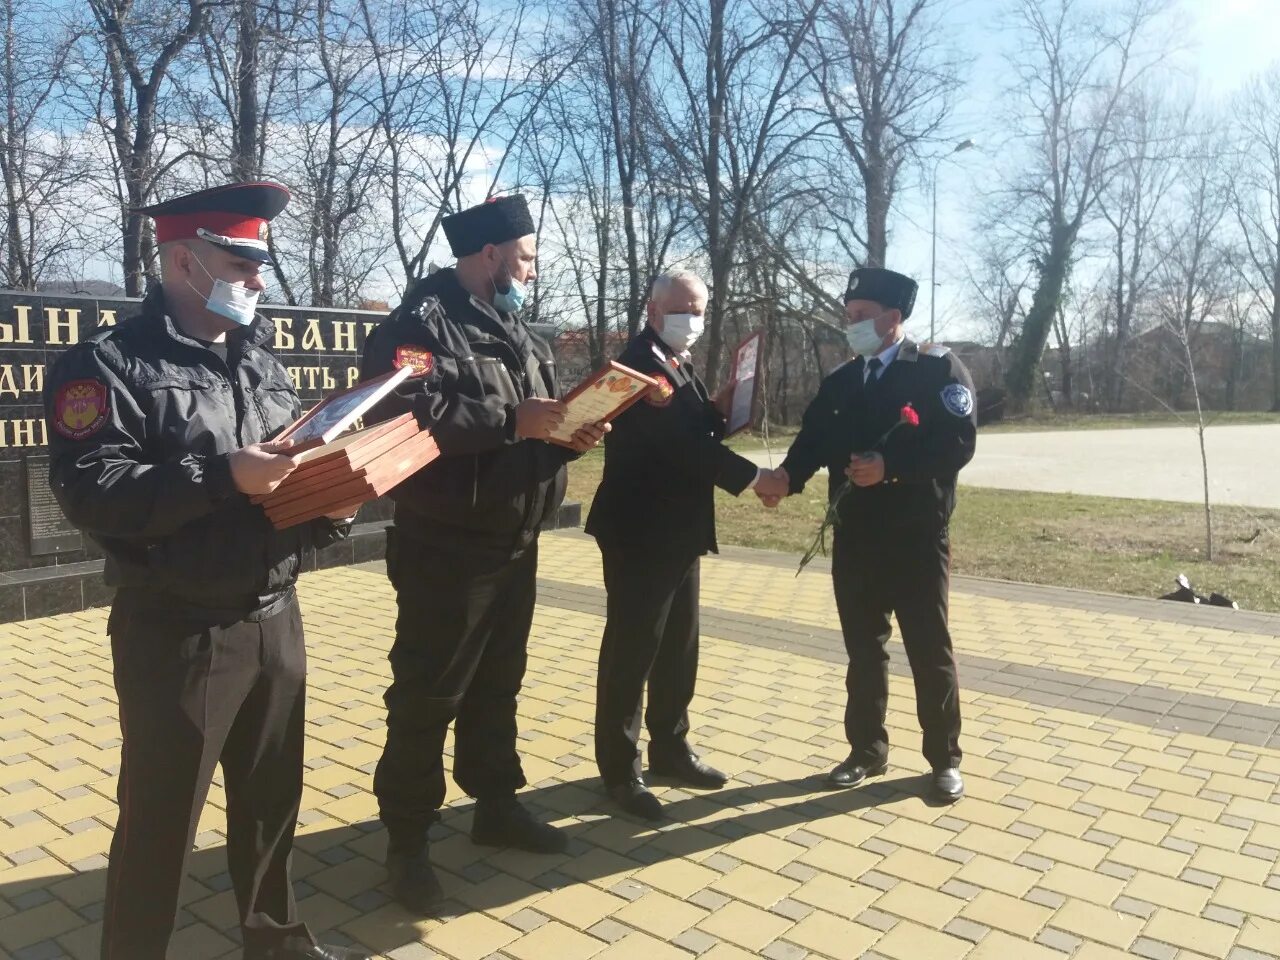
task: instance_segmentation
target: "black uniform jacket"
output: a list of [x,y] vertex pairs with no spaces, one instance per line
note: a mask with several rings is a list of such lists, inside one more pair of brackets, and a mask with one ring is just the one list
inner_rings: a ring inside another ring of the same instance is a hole
[[756,478],[757,466],[722,444],[726,421],[709,399],[706,388],[690,364],[678,356],[647,326],[626,346],[618,362],[661,380],[663,391],[655,391],[614,419],[612,432],[605,438],[605,468],[585,529],[603,546],[630,546],[663,552],[699,555],[716,549],[714,489],[717,485],[737,496]]
[[529,397],[555,398],[559,395],[551,349],[519,319],[472,298],[462,287],[453,269],[442,269],[418,282],[397,309],[370,334],[365,343],[361,372],[365,380],[411,364],[419,373],[371,412],[370,423],[412,410],[421,426],[435,436],[442,456],[393,489],[396,527],[409,535],[441,537],[518,550],[532,541],[543,523],[553,517],[563,499],[566,480],[565,463],[575,455],[569,449],[537,440],[516,438],[516,406]]
[[148,294],[138,315],[96,332],[64,354],[51,369],[44,393],[49,426],[51,487],[67,518],[104,550],[107,583],[150,597],[163,609],[208,611],[219,617],[238,617],[271,607],[290,593],[299,572],[303,547],[326,545],[345,531],[324,520],[275,532],[262,509],[234,488],[228,455],[246,445],[269,439],[298,417],[301,406],[285,369],[265,345],[274,337],[274,326],[264,316],[227,337],[228,360],[181,333],[165,310],[163,288],[157,285]]
[[841,486],[853,452],[870,452],[901,416],[902,408],[909,403],[919,418],[919,426],[904,425],[894,429],[880,449],[885,461],[885,481],[872,487],[853,487],[840,506],[841,530],[850,532],[905,528],[945,531],[954,507],[957,472],[974,456],[976,435],[976,406],[972,381],[963,364],[946,347],[922,346],[904,339],[895,358],[872,387],[864,386],[865,359],[860,357],[836,369],[824,379],[815,398],[804,413],[801,429],[782,464],[790,476],[792,494],[800,492],[818,468],[828,467],[829,497]]

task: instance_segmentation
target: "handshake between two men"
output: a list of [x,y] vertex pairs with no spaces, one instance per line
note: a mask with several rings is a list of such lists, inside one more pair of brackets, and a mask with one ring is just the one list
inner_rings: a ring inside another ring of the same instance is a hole
[[[885,469],[883,457],[877,451],[868,453],[854,453],[844,471],[845,475],[854,486],[873,486],[884,481]],[[775,508],[783,498],[790,494],[790,478],[784,467],[769,469],[762,468],[760,476],[754,487],[754,491],[766,507]]]

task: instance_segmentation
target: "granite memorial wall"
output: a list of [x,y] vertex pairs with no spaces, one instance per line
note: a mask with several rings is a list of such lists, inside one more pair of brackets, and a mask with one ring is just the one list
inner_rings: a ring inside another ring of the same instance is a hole
[[[99,328],[126,320],[138,308],[136,299],[0,291],[0,623],[108,604],[111,595],[103,580],[101,552],[66,521],[48,486],[47,428],[41,399],[46,374],[60,354]],[[273,349],[287,368],[306,409],[330,392],[356,383],[364,338],[385,315],[375,312],[264,305],[260,310],[277,325]],[[382,558],[385,544],[385,525],[391,514],[391,503],[384,498],[362,507],[350,538],[304,558],[307,570]],[[565,505],[560,524],[576,525],[579,521],[577,505]]]

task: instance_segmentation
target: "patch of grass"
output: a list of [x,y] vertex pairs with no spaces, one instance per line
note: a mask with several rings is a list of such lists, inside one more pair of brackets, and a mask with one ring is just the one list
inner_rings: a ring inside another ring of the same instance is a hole
[[[1202,507],[1192,504],[965,487],[959,491],[959,504],[952,522],[953,569],[954,573],[1115,593],[1151,598],[1173,590],[1176,574],[1185,572],[1198,591],[1206,595],[1213,589],[1238,601],[1242,609],[1280,612],[1280,513],[1227,506],[1214,508],[1217,557],[1211,564],[1204,559],[1204,533]],[[719,542],[793,553],[797,559],[810,544],[825,509],[825,480],[819,476],[800,495],[786,499],[775,511],[765,510],[751,493],[735,499],[717,490]],[[602,472],[603,453],[594,451],[570,466],[569,497],[582,502],[585,516]]]
[[[1196,424],[1194,411],[1187,411],[1178,415],[1165,411],[1147,413],[1123,414],[1037,413],[985,425],[980,429],[985,433],[1032,432],[1041,431],[1123,429],[1182,426],[1193,429]],[[1206,426],[1216,426],[1255,424],[1280,424],[1280,414],[1262,411],[1208,411],[1205,416]]]

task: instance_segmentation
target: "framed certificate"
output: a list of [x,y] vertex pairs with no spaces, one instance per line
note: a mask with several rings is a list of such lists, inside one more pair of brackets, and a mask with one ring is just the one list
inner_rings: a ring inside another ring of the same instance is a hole
[[295,445],[289,452],[293,455],[329,443],[357,422],[361,416],[415,372],[414,368],[407,365],[390,373],[327,396],[274,439],[278,440],[291,439]]
[[755,413],[764,335],[762,331],[755,331],[744,339],[736,348],[733,354],[730,373],[732,388],[726,419],[726,436],[731,436],[750,427]]
[[658,387],[656,380],[611,360],[572,390],[563,400],[567,408],[566,420],[547,438],[551,442],[566,446],[572,446],[572,435],[583,426],[599,421],[607,422],[615,418],[650,391]]

